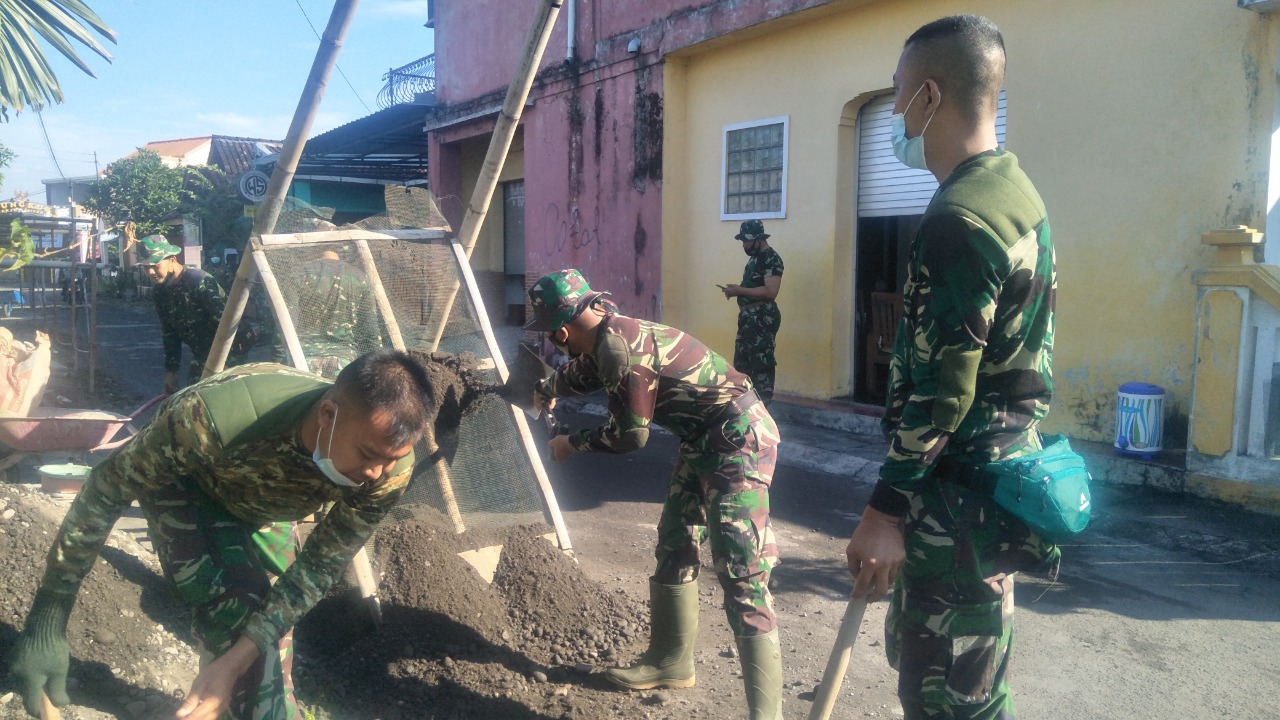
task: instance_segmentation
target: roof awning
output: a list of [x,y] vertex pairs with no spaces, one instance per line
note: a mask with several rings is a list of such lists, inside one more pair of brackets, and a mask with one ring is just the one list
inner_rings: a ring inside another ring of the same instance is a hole
[[367,182],[414,185],[426,184],[428,175],[428,144],[424,124],[432,107],[407,103],[390,107],[308,139],[295,174],[297,179]]

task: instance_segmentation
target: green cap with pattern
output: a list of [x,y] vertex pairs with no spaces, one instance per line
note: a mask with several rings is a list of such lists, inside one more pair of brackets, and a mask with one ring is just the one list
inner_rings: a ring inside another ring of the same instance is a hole
[[181,253],[181,249],[169,242],[165,236],[158,234],[148,236],[141,241],[141,247],[139,253],[139,262],[146,264],[156,264],[168,257],[177,255]]
[[608,293],[593,291],[581,273],[575,269],[567,269],[548,274],[537,281],[529,290],[530,303],[532,318],[524,327],[529,330],[554,332],[574,319],[594,301]]
[[763,222],[757,219],[743,221],[740,226],[740,232],[735,236],[735,240],[744,241],[764,240],[771,236],[764,232]]

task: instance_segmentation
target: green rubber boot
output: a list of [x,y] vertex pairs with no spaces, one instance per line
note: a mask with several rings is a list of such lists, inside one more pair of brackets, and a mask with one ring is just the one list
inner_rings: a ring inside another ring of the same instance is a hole
[[648,649],[631,666],[606,670],[605,677],[616,685],[633,690],[643,690],[655,688],[692,688],[696,682],[693,653],[698,625],[698,589],[696,581],[680,585],[665,585],[650,580],[651,615],[651,635]]
[[736,638],[743,674],[750,720],[782,720],[782,666],[778,630],[774,630],[761,636]]

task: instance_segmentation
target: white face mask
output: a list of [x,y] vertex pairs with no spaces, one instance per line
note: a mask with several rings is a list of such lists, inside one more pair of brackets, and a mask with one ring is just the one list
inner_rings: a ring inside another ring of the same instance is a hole
[[[334,484],[341,487],[358,487],[359,483],[352,481],[343,474],[339,472],[330,457],[320,458],[320,439],[322,427],[317,430],[316,441],[312,456],[312,460],[324,476]],[[336,427],[337,407],[336,404],[327,452],[331,456],[334,428]]]
[[919,135],[913,138],[906,138],[905,114],[924,85],[922,83],[902,113],[892,114],[891,119],[890,138],[896,158],[905,165],[911,168],[922,170],[927,170],[927,166],[924,152],[924,134],[934,115],[929,117]]

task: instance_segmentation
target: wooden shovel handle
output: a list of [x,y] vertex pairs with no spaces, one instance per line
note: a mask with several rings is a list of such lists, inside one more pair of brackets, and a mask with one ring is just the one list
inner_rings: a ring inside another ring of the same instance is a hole
[[809,720],[828,720],[833,709],[848,665],[851,652],[867,606],[867,600],[863,598],[851,598],[847,606],[820,685],[816,693],[814,703],[809,716]]
[[61,718],[59,709],[55,706],[46,694],[42,693],[41,710],[41,720],[60,720]]

